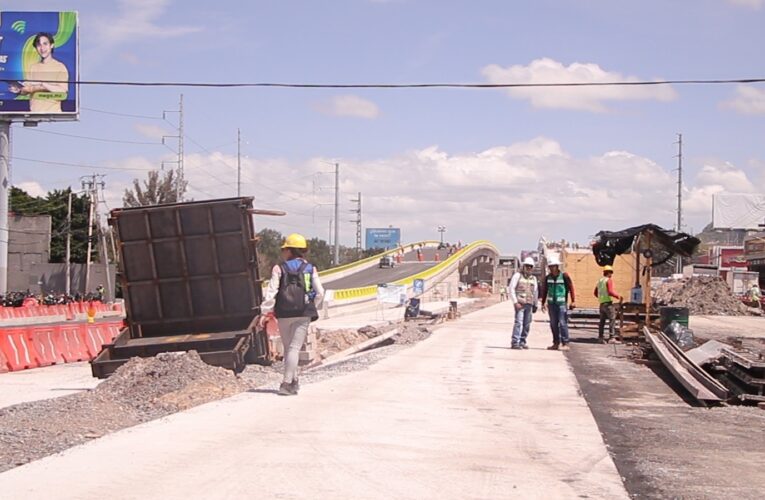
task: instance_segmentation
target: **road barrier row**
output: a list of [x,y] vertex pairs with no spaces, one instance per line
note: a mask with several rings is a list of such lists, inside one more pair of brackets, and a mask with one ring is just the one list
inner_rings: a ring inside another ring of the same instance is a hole
[[0,306],[0,320],[32,318],[43,318],[49,316],[65,316],[68,318],[73,318],[80,314],[87,314],[89,309],[96,313],[100,313],[116,311],[121,311],[121,304],[109,304],[98,302],[74,302],[64,305],[39,305],[16,307],[8,307]]
[[123,327],[123,321],[91,323],[69,323],[49,325],[0,328],[0,373],[74,362],[92,360],[101,350],[103,344],[112,342]]

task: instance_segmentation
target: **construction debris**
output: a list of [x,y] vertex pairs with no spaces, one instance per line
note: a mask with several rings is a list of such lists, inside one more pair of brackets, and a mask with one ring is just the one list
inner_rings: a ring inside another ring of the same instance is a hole
[[159,408],[174,412],[232,395],[247,389],[247,385],[227,369],[206,364],[195,350],[190,352],[161,353],[151,358],[133,358],[117,370],[113,375],[94,390],[95,396],[114,400],[138,409],[147,408]]
[[732,294],[727,284],[720,277],[708,276],[698,276],[665,282],[653,290],[654,307],[668,306],[677,307],[687,307],[691,315],[710,315],[737,316],[752,315],[753,311]]

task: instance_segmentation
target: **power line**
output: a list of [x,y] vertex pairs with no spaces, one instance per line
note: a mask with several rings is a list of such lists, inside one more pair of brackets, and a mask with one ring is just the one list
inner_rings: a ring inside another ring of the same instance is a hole
[[61,136],[101,142],[114,143],[138,145],[151,145],[160,146],[164,144],[156,142],[136,141],[124,140],[103,138],[71,134],[35,129],[25,129],[26,131],[31,132],[38,133]]
[[[346,84],[324,83],[249,82],[232,83],[220,82],[154,82],[99,80],[71,80],[65,83],[76,85],[104,86],[153,87],[185,87],[208,88],[283,88],[306,89],[405,89],[438,88],[470,88],[477,89],[510,88],[590,87],[613,86],[627,87],[634,86],[677,85],[749,84],[765,82],[765,78],[735,78],[731,79],[684,79],[641,81],[576,82],[509,83],[469,83],[447,82],[421,83],[352,83]],[[63,83],[58,81],[40,79],[39,83]],[[0,82],[10,83],[16,80],[0,79]]]
[[110,111],[106,110],[102,110],[91,108],[81,106],[80,109],[91,112],[115,116],[133,118],[149,119],[156,120],[162,120],[162,117],[145,115],[125,113]]
[[125,167],[111,167],[81,164],[69,163],[65,162],[51,161],[12,156],[11,159],[18,161],[24,161],[34,163],[53,165],[66,166],[91,169],[102,170],[127,171],[146,171],[157,170],[155,169],[147,168]]

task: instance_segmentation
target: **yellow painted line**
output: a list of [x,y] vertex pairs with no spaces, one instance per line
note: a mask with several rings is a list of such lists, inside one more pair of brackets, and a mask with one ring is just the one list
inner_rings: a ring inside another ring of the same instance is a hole
[[[414,275],[396,281],[392,284],[399,285],[411,285],[415,279],[427,279],[436,275],[458,262],[462,258],[478,248],[484,247],[488,247],[492,249],[499,255],[499,251],[495,245],[487,240],[479,240],[464,247],[453,255],[440,263],[426,270]],[[347,300],[371,296],[377,294],[377,285],[339,290],[334,291],[334,300]]]

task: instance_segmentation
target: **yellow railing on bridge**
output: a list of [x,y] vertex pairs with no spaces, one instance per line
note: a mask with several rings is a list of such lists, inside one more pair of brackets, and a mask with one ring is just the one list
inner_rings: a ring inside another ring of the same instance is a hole
[[[480,240],[471,243],[440,263],[426,270],[411,276],[393,282],[394,285],[411,285],[415,279],[427,279],[437,275],[444,270],[459,262],[462,257],[471,253],[478,248],[487,246],[490,247],[499,254],[499,251],[494,244],[487,240]],[[349,300],[367,297],[377,293],[378,285],[369,285],[369,286],[339,290],[334,290],[334,300]]]
[[[394,255],[401,249],[398,247],[366,258],[346,264],[328,269],[319,272],[319,277],[324,277],[372,262],[378,261],[382,256],[389,255]],[[405,251],[410,251],[421,245],[438,244],[440,241],[432,240],[426,240],[424,241],[408,244],[404,246]]]

